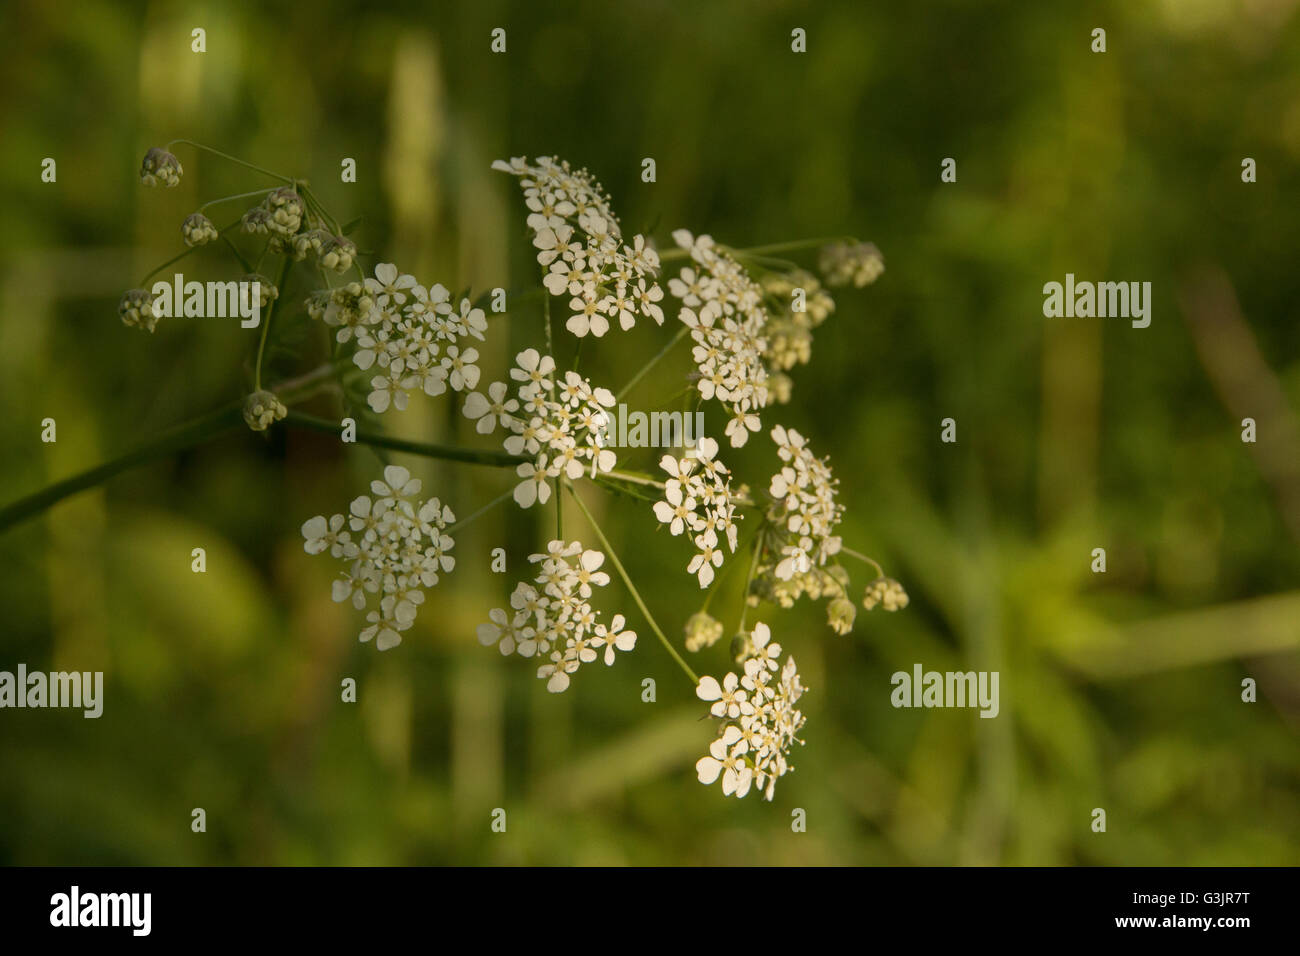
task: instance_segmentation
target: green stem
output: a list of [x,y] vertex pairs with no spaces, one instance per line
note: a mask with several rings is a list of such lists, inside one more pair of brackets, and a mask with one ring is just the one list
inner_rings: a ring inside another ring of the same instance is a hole
[[241,402],[236,402],[203,416],[177,426],[149,442],[108,462],[56,483],[0,509],[0,532],[43,511],[67,497],[96,486],[124,471],[144,463],[196,445],[219,433],[242,424]]
[[[411,441],[365,431],[357,430],[355,439],[361,443],[431,458],[497,467],[513,467],[531,459],[524,456],[512,455],[503,451],[483,450]],[[341,423],[296,411],[290,411],[284,420],[285,424],[339,436]]]
[[206,145],[188,139],[178,138],[168,143],[165,148],[169,150],[174,145],[178,143],[184,143],[198,149],[206,151],[232,162],[276,179],[292,184],[294,180],[289,177],[284,176],[238,158]]
[[467,517],[460,520],[451,525],[446,529],[446,533],[450,534],[464,528],[479,517],[513,495],[513,489],[510,489],[477,510]]
[[671,339],[616,393],[616,400],[621,400],[648,372],[657,362],[661,359],[686,335],[689,330],[684,324]]
[[879,577],[886,577],[881,565],[873,559],[857,551],[846,546],[841,545],[841,553],[845,554],[852,557],[869,564],[875,568]]
[[[148,280],[169,266],[198,250],[202,246],[191,246],[176,255],[155,268],[144,276],[140,282],[138,287],[144,288]],[[222,235],[240,223],[237,219],[235,222],[219,230],[219,235]]]
[[[830,236],[826,237],[804,239],[753,247],[742,249],[720,246],[725,251],[734,256],[741,255],[760,256],[772,253],[799,251],[838,242],[857,243],[857,238],[849,236]],[[689,257],[689,251],[677,247],[659,252],[660,263]]]
[[567,486],[570,493],[593,529],[624,583],[652,630],[695,687],[699,684],[699,678],[666,637],[654,619],[608,540],[577,492],[572,486]]
[[757,567],[763,544],[764,523],[757,530],[753,544],[753,554],[742,596],[742,611],[738,628],[739,634],[744,632],[749,604],[749,592]]
[[248,198],[256,196],[264,195],[280,187],[269,187],[264,189],[222,197],[208,201],[200,206],[197,211],[201,213],[205,209],[214,205],[238,199]]
[[221,233],[220,238],[226,244],[237,259],[243,268],[245,273],[251,273],[256,271],[248,262],[239,250],[230,240],[227,235]]
[[284,293],[285,286],[292,263],[292,259],[286,257],[282,265],[277,284],[277,296],[269,304],[263,318],[261,335],[257,353],[255,369],[255,391],[261,391],[261,373],[265,348],[276,303]]

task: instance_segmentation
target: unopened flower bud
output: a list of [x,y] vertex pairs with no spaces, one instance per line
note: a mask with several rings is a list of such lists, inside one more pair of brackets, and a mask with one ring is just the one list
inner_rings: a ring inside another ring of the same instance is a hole
[[187,245],[192,247],[203,245],[218,238],[219,234],[213,223],[204,215],[196,212],[188,216],[182,224],[182,234]]
[[867,586],[863,601],[863,607],[870,611],[879,603],[887,611],[896,611],[906,607],[909,602],[908,596],[900,583],[890,578],[882,577],[877,579]]
[[278,295],[278,290],[266,277],[256,273],[243,275],[239,281],[243,283],[248,283],[251,289],[255,288],[259,296],[259,309],[265,309]]
[[140,172],[141,183],[151,187],[162,184],[170,188],[178,185],[183,174],[182,166],[176,156],[161,148],[155,147],[148,150],[143,160]]
[[257,431],[264,431],[272,424],[287,417],[287,409],[272,392],[260,390],[248,395],[243,407],[243,416],[250,429]]
[[119,303],[118,312],[124,324],[131,327],[142,328],[152,333],[155,329],[158,317],[152,309],[153,297],[151,293],[143,289],[131,289],[124,293]]
[[828,623],[832,630],[841,635],[849,633],[852,629],[856,614],[856,607],[852,601],[842,595],[829,601],[827,605]]
[[241,224],[244,231],[250,233],[264,235],[271,230],[271,215],[268,209],[261,204],[246,211],[241,219]]
[[723,624],[702,610],[688,618],[685,625],[685,646],[688,651],[695,652],[711,646],[719,640],[723,632]]
[[333,236],[322,250],[320,260],[322,265],[341,274],[351,268],[357,250],[355,244],[344,236]]

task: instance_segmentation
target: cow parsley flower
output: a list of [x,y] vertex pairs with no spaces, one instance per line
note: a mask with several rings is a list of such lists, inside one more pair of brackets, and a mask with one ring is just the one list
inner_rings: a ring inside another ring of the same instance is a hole
[[695,764],[699,781],[709,786],[720,779],[724,795],[746,796],[752,788],[771,801],[777,779],[791,771],[787,756],[806,720],[796,705],[804,691],[793,657],[787,657],[783,666],[779,662],[782,647],[771,640],[770,628],[759,622],[746,637],[746,651],[741,660],[743,674],[727,673],[722,681],[706,675],[700,679],[696,691],[698,698],[711,704],[710,713],[723,721],[707,755]]
[[569,370],[562,379],[555,375],[555,360],[529,348],[516,357],[517,367],[510,371],[511,378],[517,383],[516,398],[507,400],[507,383],[495,382],[488,386],[488,397],[473,391],[467,396],[462,413],[477,421],[476,430],[487,435],[499,424],[511,433],[503,441],[504,447],[510,454],[532,456],[532,461],[521,463],[515,470],[522,481],[515,487],[514,498],[522,508],[549,501],[549,480],[564,475],[572,481],[591,471],[608,472],[617,464],[617,454],[604,446],[604,434],[609,422],[608,410],[616,405],[614,394]]
[[338,342],[356,341],[353,362],[360,370],[374,370],[366,403],[378,414],[390,409],[405,410],[410,394],[420,391],[429,396],[441,395],[449,387],[456,392],[475,388],[480,376],[477,350],[464,344],[466,339],[483,340],[487,324],[485,314],[464,298],[454,309],[447,289],[439,284],[427,288],[391,263],[380,263],[364,282],[351,282],[337,288],[316,293],[308,311],[339,331],[335,334]]
[[657,519],[668,526],[674,537],[689,530],[698,552],[688,565],[688,572],[698,575],[702,587],[707,587],[723,560],[720,542],[725,540],[730,552],[735,553],[738,536],[736,506],[730,483],[730,473],[724,464],[717,460],[718,444],[713,438],[701,437],[695,448],[690,450],[680,459],[670,455],[663,456],[659,466],[670,476],[665,483],[664,498],[654,504],[653,510]]
[[477,637],[484,646],[496,645],[502,654],[543,659],[536,675],[547,682],[547,690],[557,694],[568,688],[572,676],[581,666],[602,659],[606,665],[613,665],[618,651],[628,652],[635,648],[636,632],[626,629],[624,615],[616,614],[606,625],[590,603],[594,588],[607,586],[610,577],[602,569],[604,553],[583,548],[579,541],[566,542],[557,539],[549,542],[545,553],[532,554],[529,560],[538,566],[533,582],[519,582],[511,596],[509,611],[500,607],[490,611],[488,621],[478,626]]
[[625,244],[619,223],[601,186],[586,169],[573,170],[567,162],[540,156],[533,165],[521,157],[492,163],[492,168],[518,177],[528,210],[527,224],[533,231],[538,264],[547,270],[543,285],[552,296],[568,296],[569,312],[565,327],[576,337],[603,337],[615,321],[623,331],[632,328],[638,314],[663,325],[663,311],[657,304],[664,292],[655,282],[659,267],[658,255],[640,234]]
[[686,325],[695,344],[691,353],[698,369],[697,389],[704,400],[716,399],[731,409],[732,418],[724,431],[734,448],[742,446],[761,426],[759,412],[768,402],[768,371],[763,360],[768,347],[765,331],[768,320],[763,289],[749,278],[742,267],[706,235],[696,237],[684,229],[672,233],[678,245],[689,252],[693,265],[682,269],[678,277],[669,281],[670,292],[684,303],[677,316]]
[[767,513],[771,524],[782,531],[778,541],[780,556],[771,573],[780,581],[789,581],[796,573],[805,574],[812,568],[825,565],[828,559],[839,552],[842,546],[841,538],[834,533],[844,509],[836,500],[837,482],[825,459],[816,458],[808,448],[802,435],[793,429],[776,426],[771,433],[781,459],[787,463],[770,481],[769,492],[773,501]]
[[442,575],[454,569],[453,540],[446,530],[456,520],[451,509],[436,498],[418,500],[422,484],[402,466],[386,466],[382,479],[372,481],[371,496],[360,496],[352,501],[348,515],[315,516],[303,524],[304,550],[311,554],[328,553],[343,561],[347,570],[333,583],[332,596],[338,602],[350,601],[357,610],[367,610],[367,623],[358,636],[362,642],[373,640],[381,652],[401,643],[401,633],[413,625],[418,609],[425,601],[425,589],[435,586]]

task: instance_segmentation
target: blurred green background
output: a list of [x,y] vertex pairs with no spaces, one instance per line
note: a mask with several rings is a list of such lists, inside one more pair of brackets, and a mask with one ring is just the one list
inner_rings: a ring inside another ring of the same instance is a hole
[[[801,429],[840,476],[845,542],[880,559],[913,598],[903,613],[861,612],[850,636],[830,633],[821,604],[761,612],[805,674],[806,741],[771,805],[699,785],[692,768],[714,731],[616,580],[598,602],[643,634],[635,654],[580,672],[565,695],[547,695],[531,664],[478,646],[473,629],[506,595],[553,521],[550,511],[497,508],[457,537],[458,564],[395,651],[357,643],[360,616],[328,599],[333,562],[302,553],[301,521],[343,509],[382,468],[374,451],[303,431],[243,431],[125,474],[0,535],[1,666],[106,671],[105,716],[85,721],[77,711],[0,711],[0,861],[12,864],[762,863],[799,864],[1295,864],[1300,858],[1300,429],[1300,328],[1296,321],[1300,124],[1300,34],[1292,0],[1027,5],[1022,3],[422,4],[389,13],[372,4],[16,3],[1,8],[0,215],[0,504],[112,457],[166,427],[246,394],[256,338],[230,323],[164,319],[153,337],[124,327],[114,314],[120,293],[181,248],[179,221],[205,200],[266,185],[256,175],[177,146],[187,176],[176,190],[143,189],[136,174],[146,148],[185,136],[310,181],[367,255],[455,289],[526,288],[535,276],[516,182],[488,168],[494,158],[556,154],[591,169],[611,193],[626,233],[691,228],[737,247],[848,233],[879,244],[889,269],[873,287],[841,293],[786,406],[763,417]],[[671,638],[701,601],[682,542],[657,533],[648,506],[588,491]],[[918,662],[929,669],[1001,671],[1001,712],[891,709],[889,674]],[[1064,276],[1154,283],[1153,323],[1043,318],[1041,286]],[[512,484],[507,473],[396,456],[464,516]],[[614,388],[670,333],[642,323],[585,351],[582,371]],[[418,399],[385,426],[406,437],[495,447],[439,400]],[[325,353],[321,330],[286,311],[273,343],[269,382],[311,369]],[[536,303],[494,323],[483,353],[485,381],[502,375],[516,349],[541,344]],[[760,486],[771,469],[770,444],[760,439],[735,458],[743,477]],[[646,400],[680,388],[684,350],[641,388]],[[193,278],[230,276],[230,262],[213,248],[185,260]],[[725,642],[691,660],[719,677],[728,665]],[[510,548],[510,574],[488,572],[495,546]],[[735,582],[714,604],[733,628]],[[356,158],[358,183],[339,183],[340,158]],[[943,417],[958,420],[958,444],[938,442]],[[358,679],[360,702],[339,702],[342,678]],[[958,159],[958,183],[938,182],[943,157]],[[207,548],[207,574],[190,573],[190,549]],[[1108,573],[1089,572],[1092,548],[1108,549]],[[507,29],[507,54],[489,53],[492,28]],[[58,443],[39,442],[42,418],[57,419]],[[790,52],[792,28],[807,29],[808,54]],[[624,456],[626,467],[653,468],[654,451]],[[641,678],[658,680],[658,702],[641,703]],[[57,159],[58,183],[40,182],[42,158]],[[1258,444],[1239,440],[1245,416],[1258,420]],[[207,834],[190,832],[192,807],[207,810]],[[1258,183],[1240,182],[1244,156],[1258,161]],[[494,807],[508,810],[508,833],[490,832]],[[1090,831],[1092,808],[1108,811],[1108,833]],[[639,181],[645,156],[657,158],[658,182]],[[192,28],[207,30],[207,53],[190,52]],[[1096,26],[1107,29],[1108,53],[1089,51]],[[1259,702],[1241,702],[1245,676],[1258,680]],[[808,833],[791,833],[793,808],[807,810]],[[338,416],[328,395],[308,409]]]

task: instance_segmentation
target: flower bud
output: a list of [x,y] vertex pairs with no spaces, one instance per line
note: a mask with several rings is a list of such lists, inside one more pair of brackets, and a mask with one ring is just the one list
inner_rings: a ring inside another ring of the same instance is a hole
[[243,407],[243,416],[250,429],[257,431],[264,431],[272,424],[287,417],[287,409],[272,392],[260,390],[248,395]]
[[827,603],[828,623],[834,632],[841,635],[849,633],[852,629],[856,614],[856,608],[853,602],[841,594],[840,596],[833,599]]
[[255,273],[243,275],[239,281],[243,283],[255,284],[259,295],[259,309],[265,309],[278,295],[278,289],[265,276]]
[[140,172],[141,183],[151,187],[161,184],[171,188],[178,185],[183,174],[183,170],[179,161],[173,154],[161,148],[155,147],[148,150],[143,160]]
[[269,194],[265,202],[269,213],[270,228],[284,236],[291,236],[298,232],[303,220],[305,206],[300,196],[291,187],[280,187]]
[[685,646],[688,651],[695,652],[711,646],[719,640],[723,632],[723,624],[702,610],[688,618],[685,625]]
[[269,233],[271,226],[271,214],[265,206],[259,205],[247,210],[241,219],[241,224],[244,231],[250,233],[263,235]]
[[185,243],[191,247],[203,245],[218,238],[219,234],[212,222],[205,215],[196,212],[187,217],[182,224],[182,232]]
[[124,293],[119,303],[118,312],[124,324],[131,327],[142,328],[150,332],[154,332],[158,318],[152,309],[153,295],[145,289],[131,289]]
[[909,602],[908,596],[900,583],[893,579],[885,577],[880,577],[867,586],[862,603],[867,610],[871,610],[878,604],[882,605],[886,611],[896,611],[906,607]]
[[351,267],[357,251],[355,244],[345,237],[339,236],[333,236],[322,250],[320,260],[322,265],[341,274],[347,272]]

